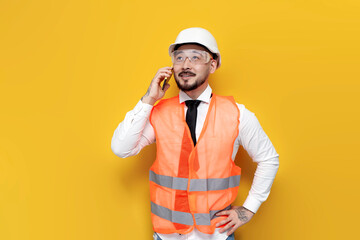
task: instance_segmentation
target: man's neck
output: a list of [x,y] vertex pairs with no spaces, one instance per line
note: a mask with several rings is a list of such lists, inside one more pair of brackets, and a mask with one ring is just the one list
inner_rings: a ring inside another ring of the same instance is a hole
[[184,91],[191,99],[195,100],[204,92],[208,85],[208,83],[204,84],[198,87],[198,88],[191,91]]

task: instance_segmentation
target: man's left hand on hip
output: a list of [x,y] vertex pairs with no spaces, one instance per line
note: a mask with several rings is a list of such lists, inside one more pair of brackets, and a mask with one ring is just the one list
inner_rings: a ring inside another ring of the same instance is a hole
[[232,209],[228,210],[222,211],[216,214],[217,216],[228,215],[228,217],[222,221],[216,224],[216,228],[227,223],[227,225],[222,228],[219,232],[222,233],[228,230],[229,230],[227,234],[228,235],[230,235],[235,232],[236,229],[241,226],[250,221],[250,220],[253,216],[256,213],[254,213],[242,206],[233,206]]

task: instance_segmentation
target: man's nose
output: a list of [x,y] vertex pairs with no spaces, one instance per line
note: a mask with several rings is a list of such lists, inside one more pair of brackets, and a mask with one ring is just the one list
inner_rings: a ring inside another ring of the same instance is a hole
[[186,69],[191,68],[191,64],[192,64],[189,58],[187,57],[186,57],[183,63],[183,69]]

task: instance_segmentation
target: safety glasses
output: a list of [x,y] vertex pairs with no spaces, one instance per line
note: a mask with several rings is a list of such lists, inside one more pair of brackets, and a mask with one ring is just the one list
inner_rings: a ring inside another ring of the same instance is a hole
[[174,65],[178,64],[182,64],[186,59],[187,57],[191,63],[196,64],[204,64],[209,62],[211,58],[212,59],[213,59],[208,52],[200,50],[190,49],[186,49],[184,50],[177,50],[172,52],[171,54],[171,58],[172,62]]

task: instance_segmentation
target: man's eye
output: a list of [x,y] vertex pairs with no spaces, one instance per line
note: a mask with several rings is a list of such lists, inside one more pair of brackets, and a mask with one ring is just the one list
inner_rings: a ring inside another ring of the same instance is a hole
[[197,56],[193,56],[192,59],[194,60],[198,60],[200,58]]
[[181,61],[183,59],[182,56],[177,56],[176,59],[177,61]]

